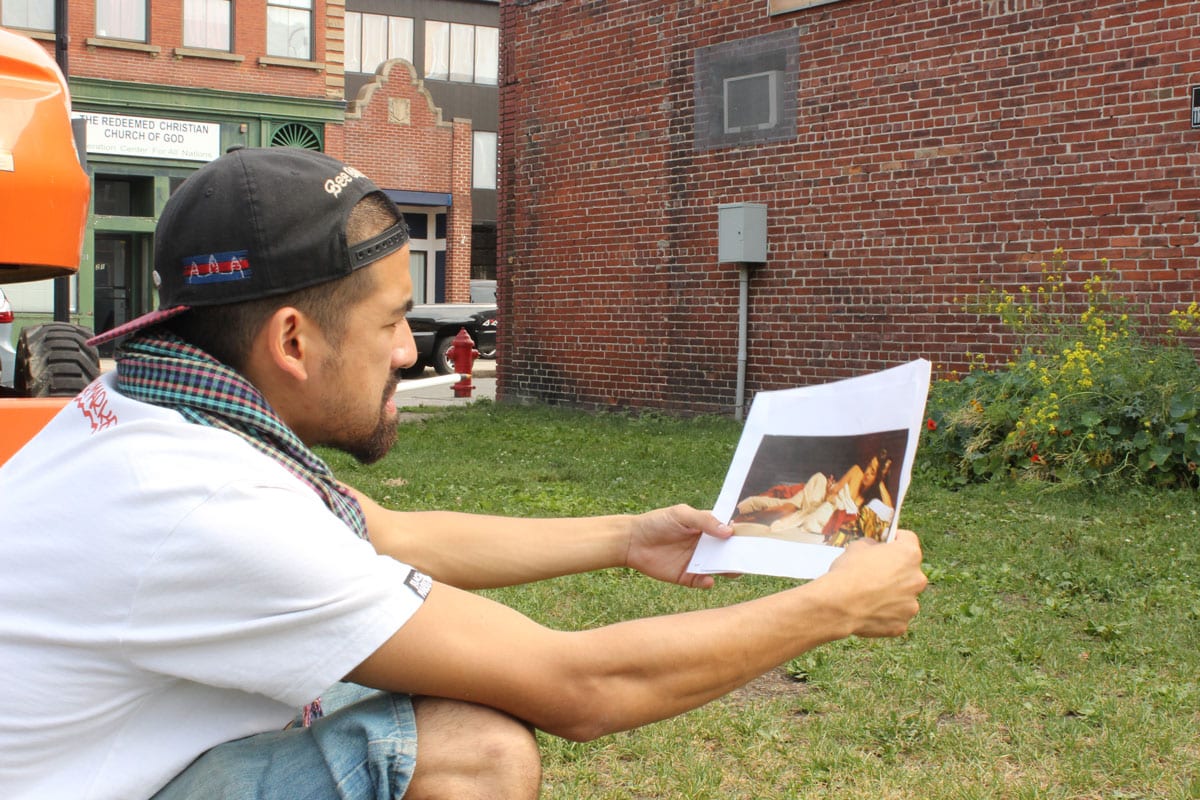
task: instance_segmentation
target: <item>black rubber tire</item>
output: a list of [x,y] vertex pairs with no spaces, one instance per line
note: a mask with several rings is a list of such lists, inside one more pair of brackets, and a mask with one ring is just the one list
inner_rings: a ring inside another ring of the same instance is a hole
[[30,397],[74,396],[100,375],[100,359],[96,348],[87,345],[86,340],[92,336],[91,331],[81,326],[63,322],[53,322],[24,328],[17,341],[14,375],[14,387],[19,396]]
[[431,356],[432,365],[435,371],[439,375],[455,374],[456,370],[450,358],[450,350],[455,337],[446,335],[436,340]]

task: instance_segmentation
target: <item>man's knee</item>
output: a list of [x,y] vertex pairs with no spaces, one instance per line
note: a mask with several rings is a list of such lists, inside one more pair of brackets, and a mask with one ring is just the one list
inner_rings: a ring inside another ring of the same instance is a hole
[[486,795],[490,797],[535,798],[540,795],[541,775],[541,755],[533,731],[526,725],[506,715],[494,712],[496,723],[481,731],[477,739],[477,756],[485,786],[488,782],[489,775],[497,788],[504,787],[504,793]]
[[541,758],[533,731],[525,724],[497,710],[472,704],[433,698],[414,698],[418,739],[416,768],[406,797],[415,800],[426,798],[535,798],[539,796],[541,779]]

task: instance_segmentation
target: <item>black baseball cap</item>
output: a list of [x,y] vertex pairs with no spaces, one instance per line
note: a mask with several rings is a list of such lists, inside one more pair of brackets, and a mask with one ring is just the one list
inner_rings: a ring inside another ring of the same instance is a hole
[[161,322],[197,307],[223,305],[278,295],[339,279],[402,248],[409,240],[407,229],[398,210],[396,224],[377,236],[351,247],[347,242],[346,227],[351,210],[364,196],[384,193],[357,169],[319,152],[296,148],[236,148],[204,166],[184,181],[167,202],[155,229],[154,278],[159,293],[159,309],[92,337],[88,344],[101,344]]

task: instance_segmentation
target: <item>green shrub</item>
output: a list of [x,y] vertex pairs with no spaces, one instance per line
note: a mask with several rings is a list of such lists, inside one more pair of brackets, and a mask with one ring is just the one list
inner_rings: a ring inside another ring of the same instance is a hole
[[983,481],[1003,476],[1020,476],[1071,484],[1116,480],[1153,485],[1197,486],[1197,464],[1200,460],[1200,367],[1192,350],[1181,341],[1200,329],[1200,310],[1196,302],[1170,312],[1157,336],[1142,335],[1125,299],[1109,291],[1106,259],[1100,262],[1105,274],[1076,272],[1076,281],[1067,281],[1066,259],[1059,248],[1036,290],[1023,286],[1013,294],[986,287],[966,307],[972,312],[995,316],[1016,337],[1015,359],[1000,367],[989,365],[984,357],[974,354],[968,374],[935,381],[931,390],[918,465],[935,479],[952,485]]

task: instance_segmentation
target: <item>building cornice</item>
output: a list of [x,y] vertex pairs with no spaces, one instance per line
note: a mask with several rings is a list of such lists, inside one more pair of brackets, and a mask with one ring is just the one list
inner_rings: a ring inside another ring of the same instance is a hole
[[170,115],[202,113],[339,123],[344,120],[346,103],[340,99],[277,96],[190,87],[151,85],[91,78],[71,77],[69,81],[73,104],[80,107],[87,105],[116,105],[136,107],[143,111],[164,113]]

